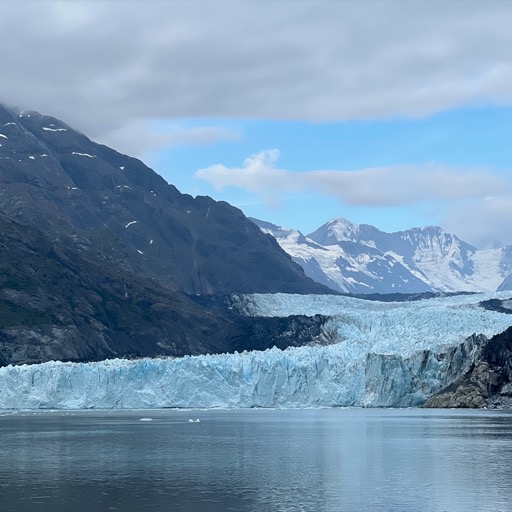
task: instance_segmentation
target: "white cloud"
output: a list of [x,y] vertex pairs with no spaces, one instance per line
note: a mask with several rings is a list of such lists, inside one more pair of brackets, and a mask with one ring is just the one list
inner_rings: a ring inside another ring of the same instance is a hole
[[242,137],[240,133],[221,126],[204,126],[188,127],[175,124],[157,130],[147,123],[143,122],[131,122],[108,134],[103,141],[107,145],[132,156],[139,156],[144,153],[156,151],[165,147],[171,147],[184,145],[201,146],[210,145],[218,141],[236,140]]
[[479,247],[496,242],[512,243],[512,179],[501,176],[489,169],[463,169],[434,164],[420,166],[406,165],[360,169],[348,171],[320,170],[298,172],[282,169],[277,166],[278,149],[260,152],[246,159],[241,167],[228,167],[219,163],[197,171],[195,178],[206,181],[220,191],[229,187],[235,187],[254,193],[269,207],[278,207],[280,198],[305,192],[317,195],[316,203],[321,208],[323,198],[334,197],[340,201],[340,206],[347,205],[352,208],[372,208],[375,217],[384,216],[387,209],[402,208],[404,217],[415,210],[430,210],[429,216],[438,218],[443,227],[468,242]]
[[512,243],[512,195],[485,197],[455,205],[447,211],[443,224],[445,228],[455,233],[463,239],[478,247],[491,246],[496,242],[501,245]]
[[435,200],[450,201],[471,198],[483,198],[490,195],[501,194],[504,190],[512,188],[509,181],[487,170],[457,169],[435,164],[429,164],[422,166],[405,165],[359,169],[350,171],[320,170],[297,172],[281,169],[277,166],[278,150],[274,149],[255,154],[245,160],[242,167],[229,168],[219,163],[196,171],[196,177],[208,182],[218,190],[228,187],[238,187],[258,194],[267,202],[276,201],[282,193],[310,191],[337,198],[345,204],[353,206],[383,207],[400,206]]

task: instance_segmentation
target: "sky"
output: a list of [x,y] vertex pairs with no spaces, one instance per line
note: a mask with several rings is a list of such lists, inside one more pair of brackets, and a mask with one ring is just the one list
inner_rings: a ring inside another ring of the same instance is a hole
[[55,116],[96,140],[144,161],[182,192],[228,201],[247,215],[310,233],[335,216],[369,224],[388,232],[435,224],[479,247],[512,243],[512,55],[512,1],[314,0],[31,1],[5,0],[0,1],[0,103]]

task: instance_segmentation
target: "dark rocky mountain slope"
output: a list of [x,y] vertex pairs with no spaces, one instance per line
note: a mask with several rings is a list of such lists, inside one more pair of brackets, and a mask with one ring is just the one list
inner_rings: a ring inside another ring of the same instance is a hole
[[309,279],[271,237],[265,235],[236,208],[209,198],[184,195],[139,161],[95,143],[56,119],[31,112],[19,114],[0,106],[0,365],[43,362],[51,359],[85,361],[117,357],[176,356],[270,347],[274,344],[304,343],[319,334],[324,319],[298,319],[271,323],[266,319],[257,319],[249,326],[247,319],[200,304],[190,297],[220,293],[268,292],[323,293],[326,289]]
[[77,250],[50,241],[35,229],[18,224],[0,215],[0,365],[43,362],[53,360],[90,361],[116,357],[177,356],[271,348],[274,344],[283,347],[306,343],[320,336],[326,317],[298,317],[286,319],[246,318],[218,308],[206,308],[184,294],[162,287],[153,280],[135,275],[106,262],[86,258]]
[[265,235],[237,209],[224,202],[217,202],[208,197],[193,197],[181,193],[140,161],[93,142],[57,119],[34,112],[16,113],[0,106],[0,212],[22,224],[35,227],[51,239],[114,264],[125,270],[156,279],[165,287],[190,294],[262,292],[323,293],[328,289],[306,277],[300,266],[295,264],[272,237]]
[[0,214],[0,363],[34,363],[52,359],[85,361],[121,356],[181,355],[229,350],[228,342],[232,329],[227,320],[204,309],[182,294],[161,287],[150,279],[144,279],[117,268],[112,264],[84,258],[78,251],[50,241],[35,229],[19,225]]

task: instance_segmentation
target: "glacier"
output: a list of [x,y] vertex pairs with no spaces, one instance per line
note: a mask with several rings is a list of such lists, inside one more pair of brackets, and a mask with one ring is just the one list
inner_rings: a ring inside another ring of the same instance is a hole
[[323,344],[281,350],[274,348],[265,351],[155,359],[113,360],[91,363],[50,362],[34,365],[9,366],[0,368],[0,409],[183,408],[241,408],[258,407],[279,408],[359,406],[366,407],[405,407],[421,405],[425,399],[448,385],[468,369],[478,356],[486,338],[503,331],[512,324],[512,315],[485,310],[478,302],[492,298],[509,299],[511,294],[481,294],[436,298],[411,302],[380,302],[344,297],[316,295],[304,296],[280,294],[238,296],[234,304],[244,315],[285,316],[296,314],[322,314],[331,317],[324,327]]

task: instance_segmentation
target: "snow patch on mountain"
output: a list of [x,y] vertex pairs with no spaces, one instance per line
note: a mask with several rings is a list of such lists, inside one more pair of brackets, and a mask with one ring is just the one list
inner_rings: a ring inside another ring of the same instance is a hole
[[96,158],[96,155],[92,155],[85,153],[76,152],[72,152],[72,155],[81,156],[91,158]]
[[41,128],[45,131],[56,132],[63,132],[68,130],[64,128],[58,128],[46,127]]

